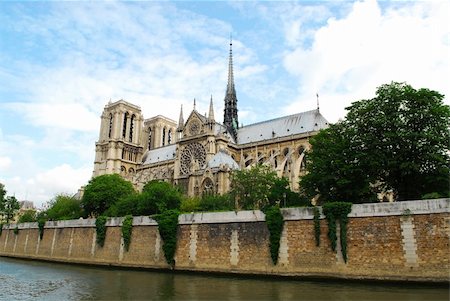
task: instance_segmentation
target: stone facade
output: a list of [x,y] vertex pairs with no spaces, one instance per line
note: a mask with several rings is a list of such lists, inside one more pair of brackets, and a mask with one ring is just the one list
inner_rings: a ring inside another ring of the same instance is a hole
[[217,122],[214,116],[213,101],[211,97],[208,115],[201,115],[194,107],[185,122],[182,108],[178,123],[171,119],[160,115],[145,120],[140,108],[128,102],[121,100],[106,105],[102,114],[99,138],[97,142],[93,176],[116,173],[131,181],[139,191],[148,181],[156,179],[167,181],[177,185],[183,189],[187,195],[198,196],[206,193],[223,194],[229,190],[229,174],[234,169],[248,168],[259,163],[272,167],[280,177],[284,176],[290,181],[291,189],[298,190],[298,181],[305,168],[305,150],[310,149],[309,138],[328,126],[328,122],[320,113],[318,109],[245,126],[239,126],[236,92],[234,82],[231,47],[230,43],[229,72],[225,98],[224,120],[223,124]]
[[[269,234],[263,213],[259,211],[250,211],[184,214],[179,216],[179,221],[174,269],[179,270],[305,277],[441,282],[445,283],[449,281],[450,199],[407,202],[353,205],[349,218],[347,237],[347,262],[343,261],[339,249],[333,253],[327,236],[328,226],[322,215],[320,223],[321,229],[320,246],[316,246],[312,208],[283,208],[284,228],[280,242],[279,258],[277,266],[272,263],[269,248]],[[18,233],[14,234],[15,224],[4,225],[0,240],[0,256],[4,256],[76,263],[157,269],[169,269],[162,250],[163,242],[160,237],[156,221],[148,217],[134,217],[130,248],[124,251],[121,229],[122,218],[113,218],[108,221],[105,243],[101,248],[96,242],[95,219],[52,222],[46,222],[43,239],[40,241],[37,223],[18,224]],[[410,210],[405,215],[405,208]]]

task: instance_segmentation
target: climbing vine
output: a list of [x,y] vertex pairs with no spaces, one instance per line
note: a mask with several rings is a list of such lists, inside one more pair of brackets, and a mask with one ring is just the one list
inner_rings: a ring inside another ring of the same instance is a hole
[[2,235],[3,225],[5,224],[1,223],[0,224],[0,236]]
[[19,229],[17,225],[16,226],[13,230],[13,232],[16,236],[19,232]]
[[348,215],[351,211],[352,203],[342,202],[332,202],[324,204],[323,208],[323,212],[327,220],[328,224],[328,236],[330,240],[332,249],[334,251],[336,251],[336,242],[337,238],[336,229],[336,221],[339,220],[340,224],[340,228],[341,248],[344,261],[347,262],[347,231]]
[[130,215],[126,215],[128,216],[125,216],[123,221],[121,231],[122,229],[122,238],[123,236],[125,250],[128,251],[131,240],[132,228],[133,217]]
[[95,223],[96,225],[96,241],[102,248],[104,245],[106,234],[106,227],[107,217],[105,216],[98,216]]
[[167,263],[173,267],[175,264],[174,257],[176,249],[177,237],[178,222],[179,210],[167,210],[158,215],[154,216],[158,223],[158,227],[163,243],[162,247],[164,252]]
[[46,221],[45,219],[39,219],[38,222],[39,236],[40,240],[42,240],[44,233],[44,229]]
[[320,237],[321,233],[320,222],[320,212],[318,207],[316,205],[313,209],[314,217],[314,223],[315,239],[317,248],[319,245],[320,247]]
[[275,266],[277,264],[280,244],[280,240],[283,228],[283,217],[280,210],[279,206],[271,206],[264,210],[266,222],[268,227],[269,233],[269,244],[271,256],[272,260]]

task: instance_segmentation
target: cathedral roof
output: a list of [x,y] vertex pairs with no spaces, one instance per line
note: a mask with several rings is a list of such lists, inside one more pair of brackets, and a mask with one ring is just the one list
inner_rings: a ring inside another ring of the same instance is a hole
[[304,112],[257,123],[242,127],[238,129],[237,144],[243,144],[257,142],[265,140],[273,139],[320,130],[328,127],[328,122],[321,114],[318,110],[313,110]]
[[144,156],[144,160],[143,165],[156,163],[168,160],[172,160],[175,159],[176,151],[176,144],[172,144],[170,145],[153,149],[148,151]]
[[219,168],[219,167],[228,165],[229,168],[234,169],[239,169],[239,165],[238,164],[230,155],[225,152],[221,150],[216,154],[213,156],[211,160],[207,163],[207,167],[212,168]]

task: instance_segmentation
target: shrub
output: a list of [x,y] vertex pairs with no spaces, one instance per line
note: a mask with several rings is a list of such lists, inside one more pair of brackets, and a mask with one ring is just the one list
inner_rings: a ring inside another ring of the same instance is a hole
[[233,202],[228,194],[223,194],[225,195],[205,195],[201,198],[200,203],[200,209],[203,211],[223,211],[234,210],[234,202]]
[[200,199],[195,197],[190,197],[192,198],[183,198],[181,202],[180,209],[181,212],[193,212],[198,211],[201,209],[200,206]]

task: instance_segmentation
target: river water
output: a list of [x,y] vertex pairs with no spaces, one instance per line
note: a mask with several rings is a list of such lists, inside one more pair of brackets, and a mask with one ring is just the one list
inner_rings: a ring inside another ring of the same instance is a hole
[[127,270],[60,264],[5,258],[0,257],[0,300],[134,300],[316,300],[331,300],[335,301],[368,300],[449,300],[449,288],[419,285],[391,285],[375,283],[365,284],[350,282],[307,281],[286,279],[273,279],[265,278],[261,279],[227,276],[218,276],[164,272]]

